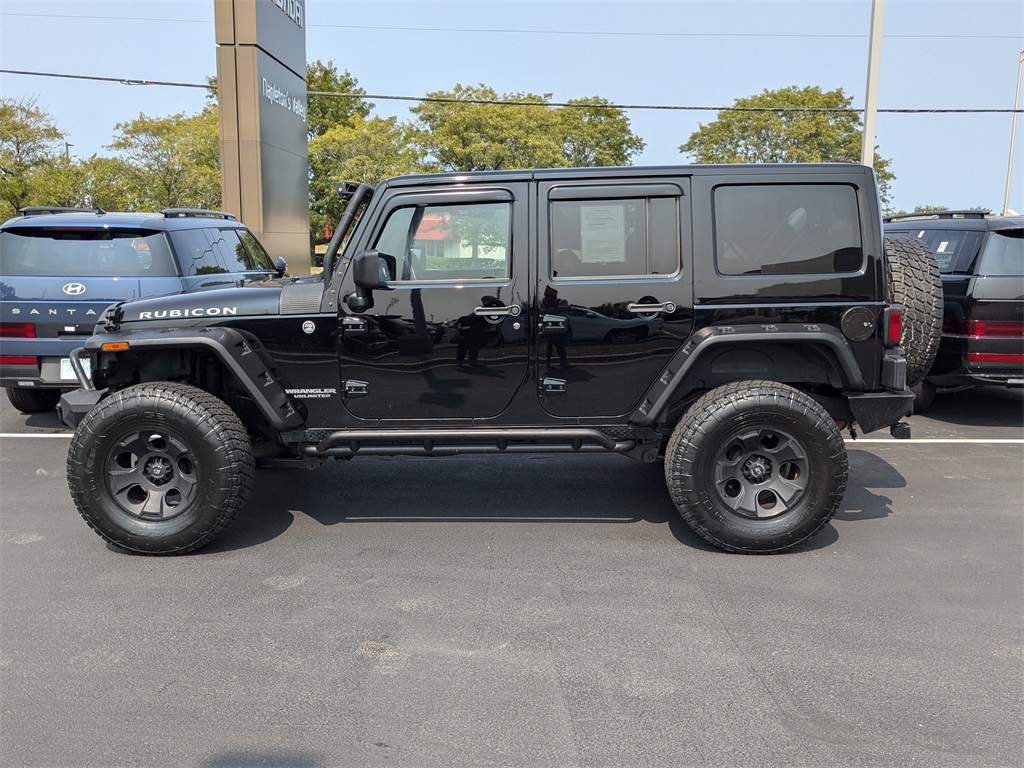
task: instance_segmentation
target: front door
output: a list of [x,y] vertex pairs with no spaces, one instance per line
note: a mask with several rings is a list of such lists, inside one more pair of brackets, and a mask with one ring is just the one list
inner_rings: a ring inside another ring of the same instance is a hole
[[668,361],[689,336],[694,318],[688,264],[688,179],[675,177],[607,184],[564,181],[543,182],[539,187],[540,266],[537,285],[540,321],[536,326],[541,400],[546,411],[555,416],[615,416],[633,411]]
[[[527,204],[525,183],[511,183],[498,188],[405,192],[397,189],[384,200],[374,228],[356,248],[373,247],[391,263],[390,290],[374,290],[372,308],[354,315],[342,307],[341,371],[346,405],[351,414],[363,419],[477,419],[496,416],[504,410],[528,375],[528,334],[526,330],[528,298]],[[342,296],[354,290],[350,274],[343,285]]]

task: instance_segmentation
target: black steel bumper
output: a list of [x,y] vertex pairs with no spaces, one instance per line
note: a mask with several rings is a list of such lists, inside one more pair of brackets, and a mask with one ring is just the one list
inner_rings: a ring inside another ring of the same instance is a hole
[[847,402],[857,424],[863,433],[868,433],[883,427],[897,424],[904,417],[912,413],[914,398],[913,394],[908,388],[900,392],[888,391],[847,396]]

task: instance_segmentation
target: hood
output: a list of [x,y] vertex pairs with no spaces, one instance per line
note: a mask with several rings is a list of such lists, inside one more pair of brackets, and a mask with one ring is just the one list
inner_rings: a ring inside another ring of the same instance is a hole
[[208,290],[191,293],[150,297],[123,302],[117,306],[118,324],[142,322],[147,323],[153,322],[163,324],[176,321],[185,321],[184,324],[193,325],[197,321],[220,318],[273,315],[279,313],[282,283],[274,281],[229,288]]

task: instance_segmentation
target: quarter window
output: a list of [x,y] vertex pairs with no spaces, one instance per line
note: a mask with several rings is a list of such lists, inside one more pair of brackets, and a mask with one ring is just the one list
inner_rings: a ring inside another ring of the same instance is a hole
[[852,273],[861,270],[864,261],[860,229],[860,222],[855,190],[846,185],[751,185],[747,186],[719,186],[714,193],[714,206],[717,268],[723,275],[812,274]]

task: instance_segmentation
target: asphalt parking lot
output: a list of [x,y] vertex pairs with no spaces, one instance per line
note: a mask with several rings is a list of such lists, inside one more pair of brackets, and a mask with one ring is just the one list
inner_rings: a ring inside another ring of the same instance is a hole
[[732,556],[709,548],[676,519],[658,467],[611,456],[362,459],[313,471],[275,470],[261,473],[246,516],[214,545],[194,555],[172,558],[132,557],[108,547],[79,518],[68,498],[64,459],[69,438],[53,415],[26,417],[0,403],[0,763],[5,766],[429,766],[433,765],[1010,766],[1024,765],[1024,631],[1024,397],[1020,391],[986,389],[940,398],[931,412],[911,418],[915,440],[894,442],[883,432],[849,444],[850,484],[841,512],[817,538],[787,554],[765,557]]

